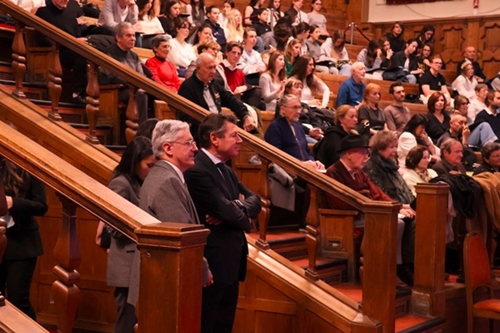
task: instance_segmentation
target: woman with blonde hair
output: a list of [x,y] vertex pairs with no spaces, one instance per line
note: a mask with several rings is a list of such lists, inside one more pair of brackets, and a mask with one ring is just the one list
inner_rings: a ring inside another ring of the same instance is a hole
[[379,108],[378,102],[380,101],[381,95],[380,90],[380,86],[374,83],[370,83],[366,86],[363,97],[363,101],[359,109],[359,122],[370,129],[370,135],[374,135],[381,130],[388,130],[385,117],[383,110]]
[[239,10],[235,9],[231,9],[227,15],[227,24],[224,30],[227,41],[231,41],[242,42],[243,40],[244,30],[242,22],[242,16]]
[[286,74],[288,78],[290,76],[295,62],[300,56],[300,54],[302,46],[302,42],[298,39],[292,39],[287,45],[285,51],[285,62]]

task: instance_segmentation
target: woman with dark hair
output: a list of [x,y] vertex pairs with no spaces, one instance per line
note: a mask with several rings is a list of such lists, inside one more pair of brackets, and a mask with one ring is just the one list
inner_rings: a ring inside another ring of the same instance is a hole
[[[303,82],[303,87],[301,100],[303,101],[312,107],[323,108],[327,109],[330,95],[330,90],[324,82],[314,74],[315,64],[314,59],[309,55],[303,55],[296,60],[291,73],[291,77],[294,77]],[[322,101],[317,100],[315,97],[315,92],[322,94]]]
[[390,32],[386,33],[385,36],[388,40],[390,42],[391,48],[394,52],[398,52],[403,51],[405,47],[404,32],[404,26],[399,22],[395,22],[392,27]]
[[192,0],[189,2],[191,3],[186,5],[186,14],[189,14],[188,19],[188,21],[191,25],[193,27],[197,25],[201,25],[205,20],[206,12],[205,14],[205,9],[204,0]]
[[326,28],[327,22],[327,20],[325,16],[321,13],[322,9],[322,0],[313,0],[312,3],[312,10],[311,12],[307,14],[309,21],[308,23],[311,25],[316,25],[319,27],[320,31],[320,35],[324,38],[328,37],[330,35],[329,34]]
[[440,155],[440,151],[438,147],[436,147],[425,131],[428,121],[425,115],[421,114],[416,114],[411,117],[404,130],[399,137],[397,151],[398,160],[401,172],[405,172],[406,158],[407,154],[411,149],[419,144],[427,147],[431,153],[434,161],[438,160]]
[[421,44],[422,45],[429,44],[434,45],[434,41],[435,27],[432,25],[425,25],[417,38]]
[[423,70],[424,72],[428,70],[430,67],[430,58],[433,54],[433,48],[432,44],[426,43],[428,44],[424,44],[421,50],[420,54],[417,58],[417,60],[418,68]]
[[[154,13],[153,0],[138,0],[137,3],[139,12],[138,17],[142,30],[141,32],[146,35],[161,34],[165,33],[161,23]],[[143,42],[142,47],[148,48],[151,46],[147,44],[148,39],[143,38]]]
[[363,101],[360,106],[359,111],[359,121],[363,126],[368,127],[370,131],[370,135],[375,135],[378,131],[383,130],[388,130],[384,113],[382,109],[380,109],[378,104],[380,100],[381,95],[380,90],[380,86],[374,83],[370,83],[366,86],[363,97]]
[[[372,72],[376,70],[381,68],[382,58],[382,50],[380,46],[379,41],[375,40],[371,40],[368,45],[368,47],[361,50],[357,57],[357,61],[362,62],[365,66],[367,72]],[[365,74],[365,77],[370,77],[371,74]]]
[[269,25],[270,24],[271,28],[275,28],[274,27],[281,18],[284,17],[284,13],[281,10],[281,0],[270,0],[268,6],[269,12],[270,10],[268,21]]
[[[231,11],[235,8],[235,4],[233,0],[224,0],[222,10],[220,11],[218,23],[223,29],[225,29],[227,25],[228,21],[228,16]],[[227,41],[231,41],[231,39],[227,39]]]
[[152,137],[152,133],[156,125],[159,121],[157,118],[150,118],[141,124],[140,124],[134,137],[143,136],[151,140]]
[[7,223],[7,228],[5,234],[8,240],[3,257],[0,262],[0,292],[17,308],[36,322],[36,313],[30,301],[30,288],[38,257],[44,253],[38,224],[34,216],[42,216],[48,211],[45,186],[42,182],[29,174],[19,167],[2,157],[0,164],[4,174],[3,184],[5,192],[5,197],[0,199],[7,203],[8,213],[2,217]]
[[261,88],[262,98],[266,105],[266,110],[275,110],[277,106],[277,102],[284,89],[286,77],[285,61],[283,53],[279,51],[275,51],[270,56],[268,67],[266,71],[259,77],[259,87]]
[[496,172],[500,172],[500,143],[495,142],[491,142],[484,145],[481,150],[481,153],[483,161],[481,165],[474,170],[474,175],[476,175],[485,172],[495,173]]
[[381,62],[380,66],[383,70],[384,69],[388,68],[390,64],[390,60],[394,54],[394,52],[391,48],[390,42],[389,42],[388,38],[384,36],[380,38],[379,43],[381,51]]
[[301,48],[300,55],[302,55],[306,54],[308,50],[307,49],[306,43],[307,39],[309,36],[309,31],[310,27],[308,23],[304,22],[301,22],[292,28],[292,30],[294,39],[295,38],[301,41]]
[[340,75],[351,76],[351,67],[348,53],[345,47],[344,31],[338,30],[334,32],[332,37],[326,39],[326,41],[322,44],[321,49],[324,54],[329,57],[335,64],[338,70]]
[[300,40],[298,39],[293,39],[287,44],[286,49],[284,53],[285,57],[285,65],[287,77],[291,75],[293,67],[296,61],[300,56],[301,48],[302,45]]
[[195,34],[192,44],[196,54],[196,49],[199,44],[206,42],[210,40],[213,40],[212,33],[213,32],[211,26],[207,24],[202,24],[204,25],[200,25],[198,29],[197,28],[194,34]]
[[441,135],[448,131],[450,127],[450,116],[446,112],[446,108],[447,104],[445,96],[440,92],[434,92],[429,98],[427,104],[428,108],[428,112],[426,116],[428,120],[428,123],[426,127],[426,131],[430,138],[435,142],[439,139]]
[[419,45],[418,41],[415,39],[411,39],[406,43],[406,47],[403,51],[397,52],[392,56],[389,67],[388,71],[395,71],[402,70],[406,76],[407,81],[410,83],[417,83],[417,79],[423,74],[422,70],[418,68],[417,59],[415,55],[417,49]]
[[175,38],[177,34],[176,25],[175,20],[179,17],[180,13],[180,3],[177,1],[169,1],[164,4],[161,9],[161,15],[159,19],[165,32]]
[[192,45],[186,42],[189,32],[189,22],[185,19],[179,18],[175,20],[176,37],[170,40],[171,49],[168,55],[168,59],[177,67],[179,68],[179,75],[183,78],[186,69],[192,61],[195,61],[197,57],[195,53]]
[[[315,70],[318,72],[334,74],[338,74],[338,71],[333,62],[328,55],[324,54],[321,49],[321,43],[319,40],[321,34],[320,29],[317,25],[311,25],[309,31],[309,37],[305,40],[306,52],[303,52],[313,57],[317,64]],[[320,62],[320,64],[317,63]]]
[[148,67],[152,74],[152,79],[172,92],[177,93],[180,86],[180,82],[176,67],[171,61],[167,61],[171,46],[168,37],[164,35],[157,35],[152,40],[152,48],[155,56],[146,61],[145,66]]
[[428,168],[428,166],[431,160],[431,155],[428,147],[421,145],[417,145],[409,151],[405,161],[406,171],[403,175],[403,178],[414,196],[416,197],[415,185],[422,183],[429,183],[430,179],[437,177],[437,173],[432,169]]
[[[135,243],[117,231],[111,229],[111,243],[109,249],[107,265],[107,285],[115,287],[114,295],[117,307],[117,317],[114,332],[118,333],[134,333],[133,327],[137,321],[135,315],[135,307],[127,302],[130,283],[130,277],[131,269],[137,247]],[[139,206],[139,199],[140,189],[144,180],[156,161],[152,149],[151,140],[143,136],[136,136],[127,146],[123,153],[121,160],[114,170],[113,177],[108,186],[112,190],[135,205]],[[100,222],[97,233],[96,242],[104,225],[104,224]]]
[[250,27],[254,24],[258,22],[258,17],[257,19],[256,11],[260,9],[264,2],[264,0],[250,0],[249,4],[246,6],[244,14],[244,25]]

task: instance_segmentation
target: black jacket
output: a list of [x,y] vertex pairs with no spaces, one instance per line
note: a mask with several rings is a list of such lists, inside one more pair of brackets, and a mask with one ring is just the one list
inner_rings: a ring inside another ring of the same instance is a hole
[[449,185],[453,200],[453,205],[456,211],[457,211],[465,217],[469,219],[473,218],[475,215],[475,199],[481,196],[482,191],[480,185],[471,177],[464,175],[459,175],[445,174],[438,177],[431,179],[429,183],[436,183],[443,181]]
[[[398,68],[403,68],[406,60],[406,56],[404,52],[405,51],[401,51],[396,53],[391,57],[390,62],[389,69]],[[414,70],[418,69],[418,64],[417,59],[414,55],[410,55],[409,58],[409,64],[408,71],[410,72]]]

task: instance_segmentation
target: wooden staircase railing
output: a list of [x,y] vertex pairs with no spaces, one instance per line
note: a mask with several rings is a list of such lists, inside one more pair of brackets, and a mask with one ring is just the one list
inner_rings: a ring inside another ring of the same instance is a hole
[[[400,204],[394,203],[372,201],[322,174],[315,172],[304,166],[300,162],[279,150],[243,131],[239,132],[246,146],[264,159],[276,163],[291,174],[307,180],[312,193],[324,192],[331,193],[365,214],[366,225],[365,230],[364,263],[363,272],[366,281],[363,285],[363,300],[362,313],[380,322],[384,332],[393,332],[395,319],[394,308],[395,301],[396,265],[397,214]],[[197,119],[203,119],[209,112],[189,101],[164,89],[153,81],[148,80],[111,58],[99,53],[93,48],[77,41],[69,35],[8,2],[0,2],[0,10],[7,12],[18,22],[19,29],[26,25],[49,37],[55,44],[70,48],[87,59],[90,65],[90,73],[95,73],[100,65],[125,80],[129,84],[132,94],[130,101],[134,99],[133,93],[138,89],[142,89],[159,99],[165,101],[174,110],[183,112]],[[310,261],[307,276],[313,280],[317,279],[315,268],[315,255],[320,243],[321,234],[317,215],[307,227],[308,233],[307,238],[310,249]],[[87,91],[91,123],[88,142],[97,142],[92,135],[99,112],[96,100],[99,95],[95,87],[95,75],[90,75]],[[51,68],[52,84],[48,86],[52,91],[52,119],[57,121],[57,97],[59,86],[57,56]],[[143,258],[149,259],[144,249],[148,243],[153,249],[156,238],[138,231],[139,242]],[[131,135],[136,127],[137,111],[129,104],[127,111],[127,134]],[[77,255],[71,264],[67,256],[61,261],[69,271],[77,266]],[[154,313],[154,305],[146,306],[147,302],[141,302],[140,313],[147,313],[146,308]],[[115,225],[123,232],[133,238],[137,239],[129,227]],[[19,59],[25,56],[25,49],[20,45],[16,50]],[[262,248],[266,248],[265,229],[258,243]],[[154,233],[150,227],[142,227],[141,231]],[[23,71],[22,67],[15,71],[16,79]],[[165,229],[158,226],[158,233],[168,234]],[[72,279],[68,277],[63,282],[69,284]],[[150,269],[143,265],[140,272]],[[177,237],[181,238],[182,231],[177,231]],[[157,323],[159,319],[157,318],[150,323]],[[71,218],[67,224],[71,225]],[[17,43],[21,43],[18,37]],[[146,243],[142,243],[141,237]]]
[[[57,264],[53,270],[57,278],[52,287],[52,293],[56,307],[59,332],[66,333],[72,331],[77,306],[81,296],[78,286],[79,274],[77,270],[81,261],[75,215],[76,207],[80,206],[136,242],[141,253],[141,286],[139,297],[138,317],[140,321],[139,332],[155,332],[159,326],[170,332],[195,332],[200,330],[202,272],[192,267],[202,267],[203,248],[208,232],[203,226],[178,223],[162,223],[104,186],[2,122],[0,122],[0,154],[41,180],[58,193],[62,206],[63,222],[54,251]],[[180,271],[169,279],[164,279],[164,271]],[[181,277],[190,276],[188,284],[182,282]],[[158,308],[162,311],[161,315],[157,314]],[[187,292],[191,297],[183,297]],[[167,299],[169,306],[164,306]],[[192,288],[197,285],[201,288]]]

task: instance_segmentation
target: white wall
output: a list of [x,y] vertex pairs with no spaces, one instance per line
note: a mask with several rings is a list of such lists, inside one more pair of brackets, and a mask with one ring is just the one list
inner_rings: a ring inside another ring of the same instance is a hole
[[500,15],[500,0],[479,0],[479,7],[475,13],[472,5],[474,0],[463,0],[441,1],[426,3],[395,5],[386,5],[386,0],[369,0],[369,10],[368,12],[369,22],[384,22],[418,20],[440,18],[450,18],[464,16],[471,16],[475,15],[480,16]]

